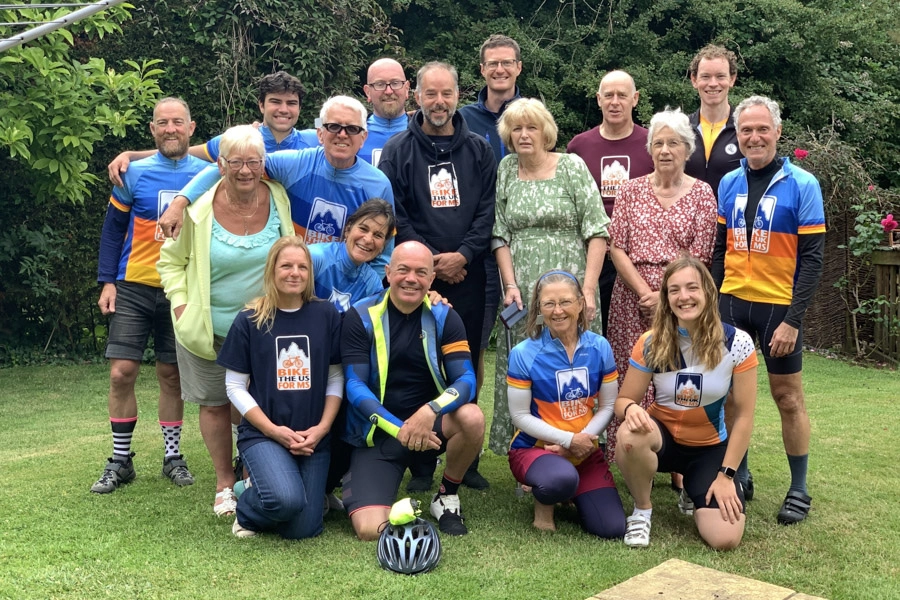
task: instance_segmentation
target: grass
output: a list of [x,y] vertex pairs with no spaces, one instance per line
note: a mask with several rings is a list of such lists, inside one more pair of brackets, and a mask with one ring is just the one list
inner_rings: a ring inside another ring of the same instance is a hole
[[[162,449],[155,413],[153,369],[145,367],[139,380],[140,419],[135,439],[137,480],[113,494],[100,496],[88,492],[111,449],[106,410],[107,372],[103,365],[28,367],[0,370],[3,488],[0,498],[0,598],[292,598],[397,598],[584,599],[674,557],[686,561],[832,599],[900,598],[900,519],[896,510],[900,481],[896,460],[900,419],[897,372],[858,367],[807,354],[805,374],[807,399],[813,426],[810,485],[814,508],[808,521],[792,528],[777,525],[774,518],[789,482],[780,434],[780,423],[763,378],[750,458],[758,492],[749,506],[747,530],[742,545],[734,552],[718,553],[703,546],[690,519],[679,514],[665,476],[659,475],[653,497],[655,506],[652,545],[646,550],[628,550],[621,542],[599,541],[581,533],[569,508],[557,510],[558,533],[532,531],[530,498],[516,499],[506,459],[486,452],[480,465],[493,487],[487,492],[461,491],[471,533],[463,538],[443,538],[444,556],[436,572],[413,578],[385,572],[376,563],[374,545],[355,541],[345,515],[328,515],[325,534],[314,540],[288,542],[269,535],[238,541],[230,533],[230,520],[216,520],[210,509],[214,479],[197,427],[197,407],[187,407],[183,448],[198,482],[180,490],[160,477]],[[617,471],[617,481],[628,512],[632,506]]]

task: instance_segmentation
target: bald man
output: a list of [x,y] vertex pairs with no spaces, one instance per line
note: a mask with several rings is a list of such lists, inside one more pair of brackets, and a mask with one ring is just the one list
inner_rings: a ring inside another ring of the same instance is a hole
[[367,72],[367,83],[363,86],[367,100],[371,105],[372,113],[367,122],[368,137],[357,156],[375,166],[378,165],[382,149],[386,141],[395,134],[406,130],[408,121],[406,105],[410,89],[410,84],[400,63],[390,58],[381,58],[371,64]]
[[[620,185],[628,180],[646,175],[653,171],[653,164],[646,147],[648,133],[646,129],[634,123],[632,114],[640,95],[631,76],[624,71],[614,70],[606,74],[601,80],[596,97],[602,116],[602,124],[574,137],[567,146],[567,152],[580,156],[586,164],[600,189],[607,215],[613,216],[615,196]],[[605,260],[599,281],[603,336],[607,334],[609,307],[616,272],[612,260]]]
[[346,380],[346,395],[349,405],[344,439],[354,447],[350,467],[343,484],[343,501],[359,540],[376,540],[394,502],[404,471],[421,456],[447,454],[440,490],[433,496],[430,511],[444,534],[461,535],[468,533],[462,517],[458,491],[463,475],[482,447],[484,432],[484,415],[472,401],[475,394],[475,376],[463,321],[454,310],[443,304],[431,305],[426,296],[435,277],[433,252],[422,243],[410,241],[397,245],[385,270],[389,289],[361,301],[344,315],[341,350]]

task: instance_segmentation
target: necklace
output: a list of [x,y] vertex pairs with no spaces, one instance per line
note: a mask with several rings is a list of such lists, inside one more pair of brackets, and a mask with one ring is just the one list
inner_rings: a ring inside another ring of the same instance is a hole
[[244,229],[244,236],[249,235],[249,220],[257,213],[259,206],[259,194],[255,192],[256,200],[256,205],[252,213],[246,215],[239,212],[230,199],[227,188],[223,186],[225,194],[226,201],[229,208],[234,214],[236,216],[242,218]]

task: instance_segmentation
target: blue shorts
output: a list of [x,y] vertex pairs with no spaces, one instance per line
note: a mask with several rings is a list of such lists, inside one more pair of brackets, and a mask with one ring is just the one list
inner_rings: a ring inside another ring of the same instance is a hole
[[348,515],[359,509],[375,506],[390,507],[396,500],[397,492],[404,473],[410,466],[426,457],[434,459],[446,450],[447,441],[442,432],[442,419],[436,419],[433,429],[441,441],[441,449],[419,452],[407,449],[395,438],[379,429],[375,431],[372,447],[357,447],[353,449],[349,469],[343,480],[342,498]]
[[783,322],[790,306],[755,302],[749,302],[727,294],[721,294],[718,305],[722,321],[745,331],[758,343],[764,357],[768,374],[785,375],[797,373],[802,370],[802,345],[803,335],[802,324],[799,328],[795,347],[789,355],[778,357],[770,356],[770,342],[775,329]]
[[163,289],[143,284],[116,281],[116,291],[115,312],[110,316],[109,335],[105,354],[106,358],[142,361],[149,336],[152,331],[157,362],[172,364],[176,364],[175,336],[170,313],[170,304],[166,297]]

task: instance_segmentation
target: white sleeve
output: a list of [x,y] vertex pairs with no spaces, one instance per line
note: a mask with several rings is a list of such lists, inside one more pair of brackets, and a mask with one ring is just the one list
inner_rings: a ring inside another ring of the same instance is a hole
[[618,388],[618,384],[616,380],[611,382],[602,384],[599,391],[599,408],[590,421],[584,428],[583,433],[600,436],[606,428],[613,417],[614,413],[614,407],[617,396]]
[[226,392],[229,399],[243,416],[251,409],[259,405],[247,390],[250,378],[249,374],[245,374],[230,370],[226,370],[225,382]]
[[342,364],[330,365],[325,396],[336,396],[343,399],[344,381],[344,376],[342,366]]
[[568,449],[574,436],[573,432],[566,432],[552,426],[540,419],[530,414],[530,406],[532,398],[531,391],[508,386],[508,400],[510,416],[513,424],[516,428],[533,437],[546,443],[561,445]]

